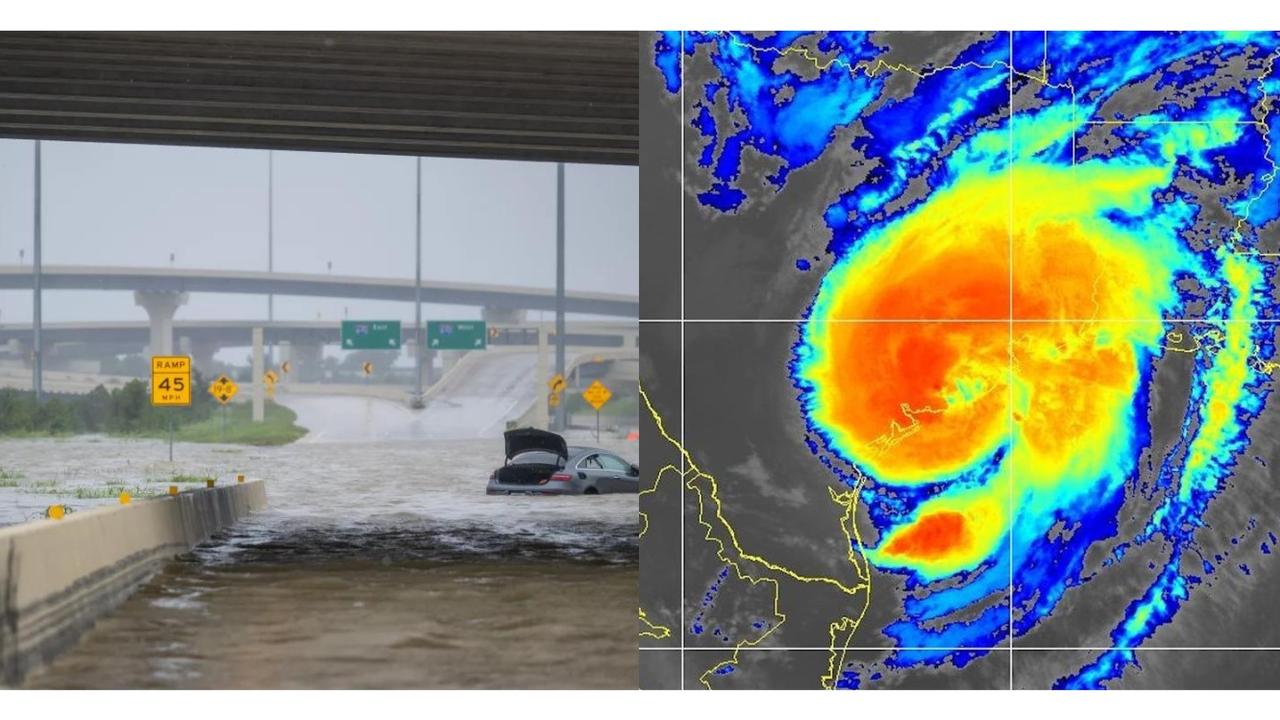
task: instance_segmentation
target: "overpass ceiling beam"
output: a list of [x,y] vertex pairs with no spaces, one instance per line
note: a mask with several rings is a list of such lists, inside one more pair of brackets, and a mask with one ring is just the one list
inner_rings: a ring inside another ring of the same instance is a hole
[[641,43],[638,33],[253,33],[2,33],[0,43],[0,133],[22,137],[91,140],[623,164],[638,164],[638,79],[636,68]]

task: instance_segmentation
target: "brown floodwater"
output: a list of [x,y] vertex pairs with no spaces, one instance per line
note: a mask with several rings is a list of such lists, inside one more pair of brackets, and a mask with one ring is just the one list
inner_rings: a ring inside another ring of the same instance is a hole
[[633,688],[637,686],[638,658],[633,624],[638,572],[635,567],[552,561],[413,563],[353,562],[209,566],[194,558],[173,564],[88,633],[76,647],[27,679],[27,688],[306,688]]
[[[403,411],[392,403],[325,398],[299,410],[314,432],[301,442],[271,449],[177,443],[171,464],[163,441],[89,437],[0,441],[5,467],[23,474],[16,487],[0,489],[0,524],[22,521],[54,501],[77,509],[115,500],[82,499],[78,489],[113,482],[162,489],[174,474],[217,476],[223,484],[241,472],[265,480],[269,506],[164,568],[47,667],[28,676],[25,688],[630,688],[637,687],[638,506],[636,494],[587,497],[502,497],[483,494],[489,472],[503,461],[502,436],[438,438],[435,426],[424,425],[419,437],[383,437],[385,428],[404,428]],[[637,461],[638,443],[607,436],[599,444]],[[597,444],[586,437],[570,437],[570,443]]]

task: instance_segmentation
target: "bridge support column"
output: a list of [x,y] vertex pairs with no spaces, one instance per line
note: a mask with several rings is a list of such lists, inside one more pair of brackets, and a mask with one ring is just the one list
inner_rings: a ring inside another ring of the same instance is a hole
[[424,381],[425,387],[429,387],[439,380],[441,373],[437,373],[435,369],[435,359],[439,352],[429,348],[425,350],[423,358],[423,365]]
[[207,339],[198,340],[187,336],[181,336],[178,345],[180,354],[185,354],[190,356],[195,369],[199,371],[206,380],[214,380],[214,357],[220,348],[215,341]]
[[146,309],[150,322],[150,342],[148,350],[150,355],[172,355],[174,350],[173,319],[178,307],[186,303],[189,295],[184,292],[158,291],[134,291],[135,304]]
[[547,344],[548,336],[547,327],[540,322],[537,326],[537,353],[536,368],[534,380],[535,386],[535,412],[532,420],[534,427],[541,429],[550,429],[549,386],[550,374],[548,370]]
[[[435,379],[433,369],[434,359],[437,351],[427,348],[423,350],[421,369],[421,384],[424,389],[428,388],[434,383]],[[404,342],[404,352],[406,357],[412,359],[416,359],[417,348],[416,340],[411,339]]]
[[482,310],[482,318],[487,324],[494,325],[524,325],[526,317],[526,311],[521,309],[498,307],[484,307]]
[[263,422],[265,418],[265,391],[263,383],[264,367],[263,336],[263,328],[255,327],[252,331],[252,373],[251,377],[252,389],[252,422]]
[[294,381],[317,381],[323,379],[323,345],[319,343],[297,343],[288,346],[288,355],[291,362],[291,372],[288,377]]
[[7,352],[12,356],[18,358],[21,362],[23,367],[29,369],[32,367],[33,359],[33,347],[31,341],[24,341],[18,338],[11,338],[6,345]]
[[[290,341],[281,340],[274,344],[274,351],[268,355],[274,358],[274,369],[276,369],[279,377],[279,382],[283,384],[290,380],[292,374],[296,374],[297,359],[294,344]],[[290,362],[290,373],[284,373],[283,368],[285,362]]]

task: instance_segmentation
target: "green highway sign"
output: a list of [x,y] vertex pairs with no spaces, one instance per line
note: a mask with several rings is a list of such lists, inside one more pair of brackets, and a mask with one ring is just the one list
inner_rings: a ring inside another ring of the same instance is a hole
[[351,321],[343,320],[341,328],[341,343],[343,349],[399,349],[401,338],[401,325],[399,321]]
[[487,345],[486,325],[484,321],[427,321],[427,343],[429,349],[450,350],[472,350],[485,349]]

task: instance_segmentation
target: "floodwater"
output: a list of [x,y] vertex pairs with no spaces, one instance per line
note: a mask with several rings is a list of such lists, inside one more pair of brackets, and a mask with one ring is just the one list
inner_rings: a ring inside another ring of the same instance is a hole
[[[488,497],[483,492],[490,471],[502,462],[502,436],[457,422],[452,439],[434,438],[435,419],[402,436],[386,434],[413,413],[385,400],[310,397],[289,400],[313,434],[300,443],[274,448],[178,444],[170,466],[164,441],[94,438],[0,441],[4,467],[24,473],[23,486],[53,480],[66,489],[108,480],[162,486],[171,473],[217,474],[225,484],[238,472],[266,480],[270,507],[167,566],[113,613],[100,620],[77,646],[25,681],[31,688],[413,688],[636,687],[638,662],[634,618],[638,575],[637,498],[634,494],[581,497]],[[638,461],[638,442],[603,437],[599,445]],[[29,496],[19,488],[0,490],[0,523],[8,499]],[[72,506],[103,501],[68,499]]]
[[240,562],[224,567],[209,563],[198,554],[166,569],[51,666],[27,679],[26,688],[632,688],[638,683],[634,615],[637,586],[636,568],[576,563],[501,561],[380,561],[372,557],[352,558],[352,548],[327,548],[342,559],[307,564],[276,561]]

